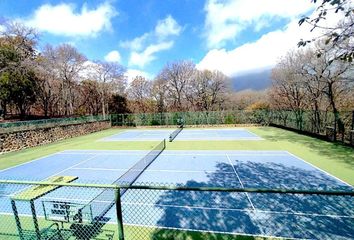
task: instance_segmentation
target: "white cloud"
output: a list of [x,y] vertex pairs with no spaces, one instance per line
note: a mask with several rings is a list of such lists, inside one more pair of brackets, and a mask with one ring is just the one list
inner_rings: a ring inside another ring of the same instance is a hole
[[141,67],[143,67],[148,63],[156,59],[155,53],[165,50],[169,49],[174,45],[173,41],[168,41],[170,42],[164,42],[156,44],[152,44],[147,47],[144,51],[140,52],[132,52],[130,57],[129,64],[129,65],[133,65]]
[[140,70],[134,69],[128,69],[125,74],[126,78],[128,79],[128,83],[131,83],[134,79],[137,76],[141,76],[147,78],[145,79],[150,79],[152,78],[151,74],[148,73]]
[[157,25],[155,28],[155,33],[159,38],[164,39],[170,36],[175,35],[179,35],[181,31],[182,28],[181,27],[174,19],[170,14],[168,17],[162,20],[159,20]]
[[[297,44],[300,39],[311,39],[321,34],[321,30],[318,29],[310,33],[310,26],[306,25],[299,27],[298,24],[298,19],[295,19],[285,27],[285,28],[265,34],[256,41],[248,43],[229,51],[222,49],[211,49],[206,55],[197,65],[197,69],[216,69],[221,71],[231,77],[239,75],[248,72],[252,72],[263,69],[273,67],[284,54],[292,49],[297,49]],[[324,25],[329,26],[335,25],[341,17],[337,14],[327,18],[327,22],[323,22]]]
[[147,41],[150,35],[149,33],[146,33],[141,36],[137,37],[130,41],[122,41],[120,44],[121,47],[131,49],[129,50],[136,51],[141,51],[144,46],[145,41]]
[[4,32],[6,29],[6,27],[5,26],[0,24],[0,33]]
[[207,44],[210,48],[223,46],[228,41],[235,40],[240,33],[247,28],[251,28],[255,31],[258,31],[267,26],[276,18],[285,18],[290,20],[303,14],[314,8],[314,5],[308,0],[266,0],[228,0],[224,1],[214,0],[209,0],[205,6],[206,15],[205,26],[205,33]]
[[153,31],[145,33],[142,35],[133,39],[133,40],[121,42],[120,46],[131,50],[129,62],[128,61],[129,66],[134,66],[143,67],[148,64],[152,61],[156,59],[156,54],[161,51],[167,50],[173,47],[174,42],[171,38],[174,36],[178,36],[181,32],[182,28],[173,17],[169,15],[164,19],[158,21]]
[[107,61],[110,62],[119,62],[121,61],[121,57],[119,52],[116,50],[114,50],[110,52],[103,58]]
[[45,31],[56,35],[75,36],[93,36],[103,30],[109,30],[111,27],[111,19],[118,14],[110,3],[106,2],[97,7],[96,9],[88,9],[84,4],[80,10],[81,11],[76,11],[76,5],[62,3],[57,5],[45,4],[38,8],[34,13],[31,19],[25,21],[27,25],[34,27],[41,31]]

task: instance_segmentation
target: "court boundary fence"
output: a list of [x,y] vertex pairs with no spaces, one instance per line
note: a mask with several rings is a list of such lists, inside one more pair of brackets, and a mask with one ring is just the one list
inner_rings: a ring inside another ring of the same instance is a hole
[[68,118],[46,119],[40,120],[0,123],[0,132],[28,130],[50,127],[101,121],[111,121],[112,126],[130,127],[149,126],[174,126],[179,125],[181,121],[187,126],[207,126],[238,125],[269,125],[284,128],[324,139],[343,143],[354,146],[354,111],[343,111],[335,114],[329,111],[295,110],[273,110],[266,109],[262,110],[241,110],[190,112],[177,112],[145,113],[113,114],[104,116],[100,115],[96,116],[86,116],[75,118]]
[[108,121],[110,120],[110,116],[109,115],[105,116],[101,115],[94,116],[90,115],[92,116],[86,116],[67,118],[56,118],[36,120],[24,121],[8,122],[4,122],[0,123],[0,132],[7,132],[20,131],[31,130],[61,126],[89,123],[96,122],[104,121]]
[[[94,226],[100,231],[105,231],[105,238],[91,238],[88,236],[92,236],[92,229],[83,226],[89,223],[80,222],[81,230],[80,234],[84,234],[79,237],[90,239],[115,239],[124,240],[137,239],[141,237],[141,234],[145,234],[146,229],[137,227],[133,233],[125,234],[125,230],[126,226],[123,222],[124,212],[122,207],[121,192],[128,190],[164,191],[207,192],[249,193],[268,194],[315,195],[320,196],[333,196],[354,197],[354,191],[331,191],[284,189],[238,188],[212,187],[191,187],[179,186],[157,185],[134,185],[102,184],[87,184],[71,182],[72,183],[56,183],[50,182],[7,180],[0,180],[0,188],[3,186],[24,186],[28,187],[33,186],[43,187],[48,186],[54,186],[57,188],[64,187],[72,189],[76,189],[83,188],[89,190],[95,189],[101,191],[110,190],[114,193],[112,197],[115,203],[115,213],[118,221],[114,224],[114,229],[106,230],[102,230],[102,225],[98,226]],[[60,223],[53,221],[43,229],[39,230],[39,226],[35,224],[33,233],[31,233],[30,238],[38,240],[43,239],[42,235],[48,237],[49,231],[53,234],[60,234],[67,235],[72,231],[77,232],[77,224],[75,228],[63,229],[64,224],[61,224],[62,229],[60,229]],[[17,226],[18,233],[11,232],[3,233],[2,234],[0,226],[0,237],[2,235],[16,237],[21,240],[30,239],[25,237],[24,232],[21,226]],[[32,218],[38,218],[35,214],[34,204],[31,205]],[[19,211],[16,210],[15,221],[20,221],[18,218]],[[27,216],[26,221],[32,220]],[[1,199],[6,199],[0,194]],[[158,229],[164,227],[155,227]]]
[[335,114],[329,111],[296,110],[233,110],[231,111],[187,112],[140,113],[122,114],[111,114],[111,120],[112,126],[136,127],[151,126],[177,126],[182,119],[185,126],[212,126],[235,125],[259,125],[279,127],[331,141],[341,142],[350,145],[354,146],[354,111],[345,111]]

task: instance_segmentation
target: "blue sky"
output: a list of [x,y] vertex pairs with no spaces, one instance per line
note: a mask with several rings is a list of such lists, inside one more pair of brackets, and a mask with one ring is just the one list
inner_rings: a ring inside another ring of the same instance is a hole
[[298,27],[297,22],[302,15],[311,13],[314,9],[314,5],[308,0],[205,0],[117,0],[95,1],[62,0],[58,1],[32,0],[0,0],[0,13],[1,19],[20,21],[39,30],[41,47],[48,43],[54,45],[62,43],[70,43],[91,60],[105,60],[118,62],[128,69],[130,75],[139,74],[153,78],[167,62],[185,59],[191,60],[201,69],[207,68],[220,70],[232,77],[248,72],[258,71],[273,66],[282,54],[292,48],[296,48],[296,44],[300,37],[308,37],[307,29]]

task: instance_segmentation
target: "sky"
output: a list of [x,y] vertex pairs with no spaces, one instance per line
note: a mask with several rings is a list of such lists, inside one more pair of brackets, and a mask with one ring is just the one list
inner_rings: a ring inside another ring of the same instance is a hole
[[62,43],[72,44],[90,60],[105,60],[119,63],[127,68],[127,73],[130,78],[140,75],[153,79],[166,63],[182,60],[192,60],[199,69],[219,70],[231,77],[251,72],[256,72],[274,66],[281,56],[291,49],[295,48],[301,37],[310,37],[308,28],[298,26],[298,20],[304,15],[310,15],[315,9],[315,5],[309,0],[156,0],[110,0],[96,1],[62,0],[58,1],[38,0],[0,0],[0,18],[2,22],[6,20],[19,21],[38,30],[40,34],[40,41],[39,50],[47,44],[58,45]]

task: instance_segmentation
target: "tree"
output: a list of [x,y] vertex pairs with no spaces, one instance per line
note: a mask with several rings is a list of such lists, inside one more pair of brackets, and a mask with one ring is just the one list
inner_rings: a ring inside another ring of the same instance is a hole
[[118,94],[114,94],[110,97],[108,107],[109,105],[109,111],[112,113],[117,114],[126,113],[130,113],[130,109],[129,111],[127,104],[127,100],[126,97]]
[[20,24],[9,23],[1,34],[0,39],[0,98],[5,116],[7,111],[7,104],[11,103],[15,105],[19,113],[21,118],[24,118],[28,109],[35,101],[35,94],[37,90],[37,78],[34,71],[34,61],[37,55],[35,48],[37,37],[36,32],[31,28],[27,28]]
[[[312,27],[311,31],[315,29],[321,29],[325,31],[324,34],[317,38],[310,40],[305,40],[301,39],[298,44],[298,46],[306,46],[307,44],[319,40],[317,39],[325,38],[325,43],[330,44],[332,48],[340,49],[340,51],[336,51],[336,55],[331,59],[339,59],[347,61],[352,62],[354,55],[354,44],[352,40],[351,40],[354,34],[354,9],[352,0],[322,0],[322,2],[317,9],[317,15],[311,18],[307,16],[300,19],[299,23],[300,27],[305,22],[311,25]],[[327,26],[321,23],[331,14],[339,14],[339,13],[343,14],[343,19],[335,26]],[[324,52],[320,49],[318,49],[317,54],[319,56]],[[316,0],[311,0],[315,3],[319,1]]]
[[108,100],[110,96],[114,93],[122,94],[125,90],[126,86],[126,79],[124,75],[125,71],[126,71],[124,67],[116,63],[96,61],[95,63],[90,65],[91,69],[89,76],[96,81],[97,81],[98,85],[97,85],[100,96],[101,105],[103,117],[108,113]]
[[128,96],[131,101],[131,109],[135,112],[144,112],[144,113],[152,110],[151,98],[152,84],[150,81],[141,76],[136,76],[133,80],[129,85],[128,92]]
[[[156,106],[157,112],[162,113],[167,111],[167,102],[166,104],[167,96],[167,86],[165,81],[161,79],[156,78],[153,82],[151,92],[151,94],[156,104]],[[161,123],[163,122],[162,120]]]
[[296,71],[298,70],[302,64],[301,60],[298,56],[298,52],[290,51],[287,55],[283,57],[277,65],[273,68],[272,73],[272,87],[270,93],[272,102],[274,107],[279,109],[292,110],[295,114],[296,121],[298,129],[302,129],[303,119],[303,111],[307,106],[307,102],[305,101],[306,95],[300,74]]
[[190,81],[193,76],[195,70],[195,66],[192,62],[188,61],[180,61],[166,64],[159,74],[157,78],[166,82],[167,89],[169,97],[172,102],[171,106],[178,111],[182,111],[187,109],[185,102],[185,97],[184,92],[188,82]]
[[39,91],[37,95],[37,101],[44,114],[45,117],[54,116],[52,115],[58,114],[58,103],[61,99],[60,94],[60,87],[61,85],[58,74],[58,71],[55,70],[56,66],[55,62],[50,55],[51,53],[51,46],[46,46],[42,54],[37,57],[36,62],[36,74],[38,78],[38,82]]
[[102,106],[101,103],[101,96],[99,88],[99,82],[98,82],[94,80],[82,80],[79,85],[81,99],[80,97],[80,103],[77,108],[76,113],[80,114],[81,115],[87,114],[94,115],[98,115],[100,111]]
[[72,46],[68,44],[62,44],[57,47],[47,46],[45,56],[50,64],[52,66],[58,80],[60,80],[60,93],[61,95],[59,103],[60,107],[60,112],[66,116],[74,114],[75,90],[74,92],[75,87],[78,83],[79,79],[81,78],[81,74],[85,67],[86,57],[80,53],[79,53],[77,49]]
[[185,91],[187,100],[189,101],[192,107],[195,106],[197,110],[205,111],[216,110],[218,106],[220,107],[225,98],[225,94],[228,89],[228,78],[224,74],[219,71],[214,71],[204,70],[202,71],[195,71],[193,78],[191,78]]

